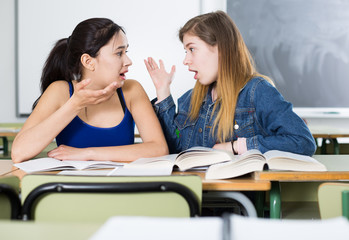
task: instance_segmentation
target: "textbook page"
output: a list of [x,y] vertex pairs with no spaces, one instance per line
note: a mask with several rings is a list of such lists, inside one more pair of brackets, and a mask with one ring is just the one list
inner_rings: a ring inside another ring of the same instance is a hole
[[275,170],[281,170],[304,171],[327,171],[326,167],[315,159],[309,156],[291,153],[289,152],[280,151],[276,150],[272,150],[265,153],[264,154],[265,157],[270,169]]
[[92,240],[119,239],[164,240],[191,240],[195,239],[206,240],[222,240],[222,235],[223,223],[222,219],[217,217],[197,218],[182,218],[150,217],[123,217],[119,216],[109,218],[95,234],[89,239]]
[[110,168],[114,168],[117,166],[121,166],[124,164],[122,163],[107,161],[62,161],[57,159],[46,157],[48,158],[41,158],[30,160],[20,163],[14,164],[14,166],[19,168],[24,171],[28,173],[32,172],[47,171],[71,170],[78,170],[96,168],[94,169]]
[[172,154],[164,156],[149,158],[141,158],[134,161],[130,163],[124,165],[123,167],[116,169],[110,173],[110,176],[167,176],[171,175],[174,166],[174,162],[177,154]]
[[[113,169],[111,170],[65,170],[58,173],[56,174],[59,175],[78,176],[110,176],[110,174],[115,170]],[[117,166],[116,168],[118,168]]]
[[349,222],[344,217],[322,220],[285,220],[275,219],[255,218],[233,215],[230,220],[231,224],[230,230],[231,232],[231,239],[238,240],[254,239],[263,240],[308,240],[312,239],[321,240],[327,240],[331,239],[340,240],[347,240],[349,235]]

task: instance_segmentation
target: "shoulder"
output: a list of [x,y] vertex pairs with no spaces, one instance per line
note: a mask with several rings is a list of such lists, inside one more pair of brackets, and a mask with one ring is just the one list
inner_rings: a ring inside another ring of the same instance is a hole
[[61,90],[68,89],[69,91],[69,83],[67,81],[63,80],[57,80],[59,81],[55,81],[48,86],[47,90],[50,89]]
[[123,86],[122,89],[124,93],[133,93],[139,91],[144,91],[144,90],[141,84],[137,81],[132,79],[129,79],[125,81]]
[[182,96],[178,98],[178,103],[183,103],[190,102],[193,90],[194,89],[191,89],[189,90],[182,95]]
[[125,81],[123,86],[122,87],[122,91],[126,99],[127,98],[132,98],[136,97],[140,94],[144,94],[145,93],[144,89],[141,84],[137,81],[135,80],[129,79]]
[[140,100],[142,101],[146,99],[150,100],[149,99],[143,87],[138,81],[130,79],[129,79],[125,81],[123,86],[122,87],[122,91],[127,105],[130,106],[132,102]]
[[269,80],[265,78],[260,76],[256,76],[249,80],[243,88],[244,89],[248,90],[257,88],[275,88],[271,80]]
[[270,95],[280,94],[274,85],[272,81],[260,76],[256,76],[258,77],[254,77],[246,83],[246,85],[241,89],[240,94],[241,95],[245,95],[250,96],[250,98],[268,97]]
[[63,105],[69,100],[70,96],[69,89],[69,85],[67,81],[61,80],[60,81],[56,81],[50,84],[40,98],[36,108],[40,108],[42,105],[45,109],[50,108],[50,110],[55,109],[57,109]]
[[60,81],[56,81],[50,84],[45,91],[42,96],[42,98],[54,98],[58,100],[66,100],[69,98],[70,98],[69,88],[69,84],[68,82],[63,80],[58,80]]

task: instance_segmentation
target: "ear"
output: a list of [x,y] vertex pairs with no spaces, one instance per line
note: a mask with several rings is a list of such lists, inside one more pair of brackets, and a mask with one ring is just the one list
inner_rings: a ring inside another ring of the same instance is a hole
[[92,57],[88,54],[84,53],[81,57],[81,62],[83,66],[84,67],[89,70],[94,71],[95,69],[95,62],[93,57]]

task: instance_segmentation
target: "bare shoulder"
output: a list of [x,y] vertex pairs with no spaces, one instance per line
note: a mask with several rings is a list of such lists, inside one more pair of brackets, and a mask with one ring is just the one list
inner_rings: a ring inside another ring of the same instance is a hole
[[49,85],[45,92],[47,91],[51,91],[55,92],[56,91],[60,92],[66,90],[68,90],[68,94],[69,92],[69,85],[67,81],[61,80],[59,80],[54,82]]
[[140,103],[149,102],[149,99],[144,89],[140,83],[138,81],[129,79],[125,81],[123,86],[122,89],[122,90],[124,94],[126,103],[128,107],[131,111],[132,113],[133,106],[137,105]]
[[43,94],[41,98],[42,99],[46,101],[49,100],[53,100],[58,103],[63,104],[70,98],[69,86],[68,82],[63,80],[59,80],[54,82],[49,85]]
[[142,97],[146,96],[145,90],[139,82],[135,80],[129,79],[124,82],[124,84],[122,88],[122,90],[125,96],[125,98],[131,99],[141,97],[142,95]]
[[123,91],[128,93],[129,92],[140,91],[144,91],[144,90],[141,84],[137,81],[132,79],[129,79],[125,81],[123,87],[122,86]]

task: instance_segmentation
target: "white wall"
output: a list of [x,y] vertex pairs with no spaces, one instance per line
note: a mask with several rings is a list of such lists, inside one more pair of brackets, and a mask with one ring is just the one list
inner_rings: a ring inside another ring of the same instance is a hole
[[[17,101],[16,97],[15,48],[15,0],[0,0],[0,29],[2,29],[0,41],[0,49],[1,53],[0,64],[0,71],[1,75],[0,82],[0,123],[9,122],[24,122],[26,118],[20,118],[16,116],[16,111]],[[174,34],[185,21],[201,12],[207,12],[219,9],[225,10],[225,0],[197,0],[188,2],[188,4],[182,4],[174,9],[169,7],[169,11],[174,11],[178,12],[178,18],[174,19],[158,19],[157,23],[160,28],[166,26],[173,29]],[[177,73],[172,88],[176,90],[174,95],[175,99],[187,90],[194,85],[194,80],[188,71],[186,71],[186,67],[181,64],[184,57],[184,52],[179,40],[177,40],[178,54],[170,59],[167,63],[168,68],[174,63],[177,68]],[[138,79],[144,86],[150,98],[155,97],[155,92],[151,84],[149,84],[150,79],[146,74],[143,79]],[[164,56],[166,49],[156,49],[153,54],[148,54],[157,58]],[[134,65],[144,63],[138,63],[144,56],[140,57],[130,48],[130,55],[134,57]],[[126,28],[127,33],[135,32],[135,29],[128,29],[127,22],[120,24]],[[169,5],[174,5],[177,1],[169,0],[159,0],[163,6],[164,1],[168,1]],[[155,13],[151,9],[141,9],[148,12],[150,16]],[[157,35],[153,34],[145,37],[152,38],[156,41]],[[39,87],[39,79],[34,84]],[[198,5],[193,7],[193,2]],[[130,11],[130,9],[125,9],[125,12]],[[129,43],[133,40],[129,38]],[[31,64],[32,68],[36,64]],[[192,14],[188,15],[189,10]],[[141,19],[135,19],[137,22]],[[137,36],[141,38],[146,36]],[[31,0],[23,0],[28,2]],[[130,25],[134,25],[133,21]],[[49,22],[49,19],[44,20]],[[144,73],[146,72],[144,67]]]
[[16,106],[15,83],[15,7],[14,0],[0,0],[0,27],[1,31],[0,44],[0,50],[1,54],[0,61],[0,75],[1,73],[0,82],[0,123],[5,122],[21,122],[25,120],[25,119],[16,118]]

